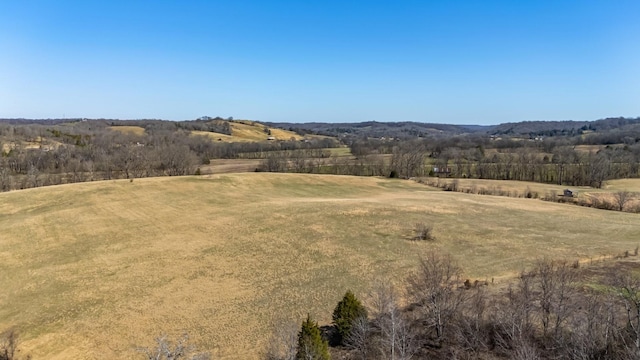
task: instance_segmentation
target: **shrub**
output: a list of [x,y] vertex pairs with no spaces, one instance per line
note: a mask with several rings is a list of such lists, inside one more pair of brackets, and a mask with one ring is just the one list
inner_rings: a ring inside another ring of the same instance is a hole
[[458,179],[454,179],[451,184],[451,191],[457,192],[458,190],[459,192],[459,181]]
[[396,170],[392,170],[389,175],[389,178],[398,178],[398,172],[397,174]]
[[[534,195],[530,188],[528,186],[525,191],[525,197],[531,199],[529,198],[534,198]],[[536,198],[537,196],[537,195],[535,196]]]
[[360,301],[356,297],[349,289],[345,294],[342,300],[337,305],[333,313],[333,322],[336,328],[340,343],[343,343],[344,339],[348,338],[354,323],[358,318],[362,317],[367,318],[367,311]]
[[432,233],[432,227],[427,225],[424,223],[419,223],[415,225],[415,230],[414,230],[416,234],[413,239],[416,240],[424,240],[431,241],[435,240],[435,238]]
[[328,342],[322,338],[320,330],[316,322],[312,320],[310,316],[308,315],[306,320],[302,324],[300,332],[298,336],[298,350],[296,356],[296,360],[306,360],[310,359],[317,360],[329,360],[330,356],[328,350]]
[[0,335],[0,360],[12,360],[17,359],[16,352],[20,350],[17,349],[17,336],[16,332],[12,329],[11,329]]
[[173,342],[165,335],[162,336],[155,339],[157,345],[147,348],[142,348],[138,350],[143,352],[148,360],[176,360],[180,359],[191,360],[208,360],[212,358],[208,352],[200,353],[196,351],[195,346],[188,344],[189,338],[187,334],[184,334],[177,342]]

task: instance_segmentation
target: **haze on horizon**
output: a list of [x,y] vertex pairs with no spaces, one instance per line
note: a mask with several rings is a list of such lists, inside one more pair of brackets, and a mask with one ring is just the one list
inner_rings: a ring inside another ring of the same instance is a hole
[[0,118],[58,118],[62,117],[194,119],[203,115],[242,118],[276,122],[309,122],[412,121],[463,124],[487,124],[531,120],[591,120],[612,116],[640,117],[640,25],[637,21],[640,2],[631,0],[609,1],[365,1],[204,1],[159,2],[153,1],[93,1],[0,1],[0,114]]

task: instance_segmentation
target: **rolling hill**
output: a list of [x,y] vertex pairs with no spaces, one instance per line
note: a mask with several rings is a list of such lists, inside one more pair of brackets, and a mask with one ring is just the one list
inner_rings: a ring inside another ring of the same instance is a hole
[[[155,337],[165,333],[175,338],[186,331],[199,349],[211,351],[218,359],[256,359],[264,348],[274,323],[281,317],[299,320],[309,312],[323,324],[329,323],[331,311],[346,289],[363,295],[374,278],[404,279],[414,268],[420,253],[436,247],[450,253],[463,264],[466,276],[472,279],[508,278],[539,257],[585,259],[634,249],[640,229],[636,214],[600,210],[533,200],[443,192],[409,181],[357,177],[266,173],[251,173],[193,177],[172,177],[96,182],[46,187],[0,194],[0,289],[0,330],[13,326],[20,331],[23,350],[35,358],[66,359],[140,358],[137,347],[151,345]],[[413,227],[420,221],[432,225],[436,241],[432,243],[411,241]]]
[[243,142],[266,141],[270,139],[277,140],[301,140],[303,137],[291,131],[273,128],[269,128],[257,122],[241,120],[242,121],[229,121],[230,131],[230,135],[216,132],[198,131],[192,131],[193,135],[207,136],[211,138],[215,141],[232,142]]

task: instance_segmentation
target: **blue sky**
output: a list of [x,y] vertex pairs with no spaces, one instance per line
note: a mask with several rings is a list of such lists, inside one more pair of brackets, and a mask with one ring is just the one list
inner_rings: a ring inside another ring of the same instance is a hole
[[61,117],[194,119],[202,115],[294,122],[414,121],[465,124],[492,124],[510,121],[539,120],[591,120],[611,116],[640,117],[640,0],[592,1],[330,1],[116,1],[64,1],[0,0],[0,117],[51,118]]

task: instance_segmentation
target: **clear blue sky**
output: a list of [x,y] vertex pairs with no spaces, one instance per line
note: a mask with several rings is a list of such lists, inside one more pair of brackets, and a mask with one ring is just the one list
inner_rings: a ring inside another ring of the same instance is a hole
[[590,120],[611,116],[640,117],[640,0],[554,1],[426,1],[252,1],[246,0],[226,1],[0,0],[0,117],[53,118],[61,117],[193,119],[204,115],[295,122],[413,121],[446,123],[483,124],[529,120]]

